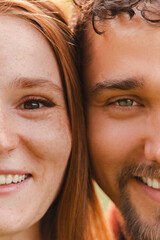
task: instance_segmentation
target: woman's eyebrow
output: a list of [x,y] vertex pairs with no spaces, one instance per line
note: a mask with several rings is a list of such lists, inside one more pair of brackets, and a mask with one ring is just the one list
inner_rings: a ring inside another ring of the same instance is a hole
[[95,95],[99,94],[102,90],[112,89],[113,90],[130,90],[138,88],[143,88],[144,86],[144,81],[141,79],[126,79],[120,80],[122,79],[119,79],[115,80],[107,80],[101,81],[95,84],[89,91],[91,95]]
[[9,87],[14,88],[25,89],[36,88],[34,87],[42,88],[47,87],[47,88],[59,91],[63,91],[63,90],[61,86],[59,86],[52,81],[48,79],[36,78],[32,78],[20,77],[22,78],[17,78],[9,84]]

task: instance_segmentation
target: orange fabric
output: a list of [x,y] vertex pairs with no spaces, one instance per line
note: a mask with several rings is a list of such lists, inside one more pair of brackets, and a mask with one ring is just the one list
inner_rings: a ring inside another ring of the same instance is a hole
[[[123,219],[117,207],[112,203],[110,203],[107,210],[106,215],[106,220],[107,228],[109,232],[110,238],[113,240],[120,240],[121,225],[122,227],[123,225]],[[128,238],[126,238],[126,240],[131,240]]]

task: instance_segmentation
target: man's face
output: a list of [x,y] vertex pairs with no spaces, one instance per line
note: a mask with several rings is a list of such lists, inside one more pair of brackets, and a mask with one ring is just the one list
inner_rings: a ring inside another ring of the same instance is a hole
[[85,68],[84,73],[87,102],[87,116],[88,138],[90,153],[94,175],[96,180],[102,188],[116,204],[121,211],[126,221],[126,229],[132,239],[151,239],[158,240],[160,235],[160,27],[156,25],[150,24],[138,16],[133,17],[130,21],[128,15],[122,15],[114,20],[104,22],[104,32],[101,36],[95,33],[89,25],[88,45],[89,43],[88,57],[85,62]]

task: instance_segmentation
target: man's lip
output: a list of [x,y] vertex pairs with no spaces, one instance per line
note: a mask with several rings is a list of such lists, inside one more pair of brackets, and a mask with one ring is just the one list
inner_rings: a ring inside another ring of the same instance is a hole
[[158,170],[157,172],[151,173],[147,173],[143,174],[145,173],[137,174],[133,175],[133,177],[140,178],[144,178],[142,177],[149,178],[153,178],[160,179],[160,173]]
[[149,187],[152,187],[154,189],[159,189],[160,191],[160,179],[156,178],[153,178],[139,177],[134,178],[138,180]]
[[142,175],[136,176],[138,175],[132,177],[135,177],[133,178],[141,179],[145,178],[156,179],[159,181],[160,181],[160,176],[157,177],[156,175],[156,177],[152,175],[146,176],[147,175]]
[[138,184],[141,190],[141,193],[142,191],[144,195],[149,197],[151,199],[159,203],[158,204],[160,203],[160,190],[158,189],[157,189],[150,187],[139,181],[137,181]]

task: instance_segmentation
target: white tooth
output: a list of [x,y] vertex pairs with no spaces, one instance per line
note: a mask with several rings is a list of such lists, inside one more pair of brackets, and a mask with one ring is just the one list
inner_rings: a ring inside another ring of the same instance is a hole
[[21,175],[21,181],[25,180],[23,179],[23,175]]
[[152,187],[156,189],[160,188],[159,187],[159,184],[157,180],[155,179],[153,179],[152,183]]
[[25,175],[22,175],[22,180],[26,179],[25,178]]
[[144,177],[142,177],[143,182],[146,183],[147,183],[147,179]]
[[4,175],[0,175],[0,185],[5,184],[6,180]]
[[22,180],[22,176],[21,174],[18,178],[18,182],[21,182]]
[[151,187],[152,185],[152,179],[151,178],[147,178],[147,185]]
[[17,183],[19,179],[18,175],[14,175],[13,179],[13,183]]
[[6,184],[8,184],[12,183],[12,175],[7,175],[6,180]]

